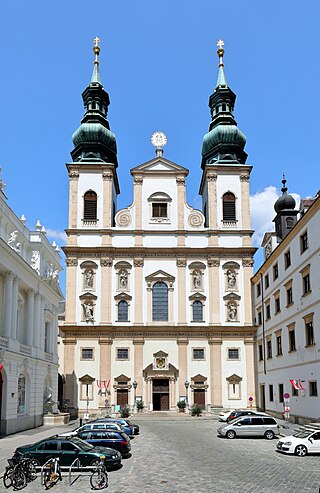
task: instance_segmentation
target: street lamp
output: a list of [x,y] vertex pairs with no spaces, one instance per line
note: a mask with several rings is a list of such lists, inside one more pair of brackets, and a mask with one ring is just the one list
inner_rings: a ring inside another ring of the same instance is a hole
[[133,384],[134,392],[134,411],[135,413],[136,405],[136,391],[138,384],[134,379],[132,386]]
[[188,390],[190,383],[186,380],[184,384],[186,391],[186,404],[187,410],[189,406],[188,403]]

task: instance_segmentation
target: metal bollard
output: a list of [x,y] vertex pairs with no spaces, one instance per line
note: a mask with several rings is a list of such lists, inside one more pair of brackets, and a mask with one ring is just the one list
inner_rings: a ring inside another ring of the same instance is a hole
[[83,418],[80,418],[79,424],[80,422],[80,428],[82,426],[83,422]]

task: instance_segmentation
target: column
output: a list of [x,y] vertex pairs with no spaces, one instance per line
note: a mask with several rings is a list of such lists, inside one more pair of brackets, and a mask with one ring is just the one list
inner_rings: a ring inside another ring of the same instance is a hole
[[179,375],[179,398],[187,393],[186,392],[185,385],[184,385],[186,380],[188,380],[188,372],[187,357],[188,339],[186,338],[180,337],[177,339],[178,349],[178,353]]
[[72,258],[68,257],[70,258],[66,258],[66,306],[65,323],[68,324],[76,323],[76,313],[77,301],[76,299],[77,287],[76,283],[77,279],[77,268],[78,262],[77,258]]
[[64,369],[65,375],[64,398],[69,400],[69,411],[72,416],[76,415],[78,413],[76,411],[78,406],[77,401],[78,381],[74,370],[75,366],[75,353],[76,339],[64,339],[63,344],[65,345],[64,352]]
[[4,316],[4,331],[3,333],[4,337],[11,338],[11,333],[12,311],[12,298],[13,278],[13,274],[11,273],[7,273],[5,279],[5,293]]
[[219,274],[220,260],[217,258],[209,258],[208,261],[209,286],[209,297],[208,301],[209,307],[209,324],[214,325],[220,325],[220,302],[219,279]]
[[[102,227],[105,229],[110,229],[112,225],[113,202],[112,191],[112,184],[113,176],[111,172],[104,172],[102,176],[103,180],[103,208]],[[102,244],[111,246],[111,234],[102,234]]]
[[209,339],[210,351],[210,387],[211,407],[218,408],[222,408],[222,363],[221,358],[222,339],[218,337]]
[[184,208],[186,200],[185,196],[185,192],[186,182],[184,176],[180,176],[176,178],[177,188],[177,197],[178,219],[178,227],[179,233],[177,239],[177,246],[185,246],[185,236],[180,233],[185,230],[184,219]]
[[57,309],[53,307],[52,306],[52,310],[54,315],[53,320],[51,323],[51,348],[50,352],[54,355],[57,354],[57,350],[58,344],[57,345],[58,328],[58,324]]
[[254,356],[254,339],[248,339],[244,341],[245,345],[246,359],[246,370],[247,392],[247,406],[249,403],[249,397],[253,397],[252,405],[255,407],[257,406],[255,391],[255,379]]
[[143,337],[139,338],[134,337],[133,339],[134,351],[134,371],[133,380],[136,380],[137,384],[137,388],[136,395],[140,395],[143,396],[143,349],[144,341]]
[[[111,390],[112,385],[111,370],[111,348],[114,341],[110,338],[106,338],[102,337],[104,338],[99,339],[99,343],[100,353],[99,357],[100,365],[99,371],[100,377],[98,378],[107,382],[110,378],[110,385],[109,389]],[[105,399],[109,399],[109,404],[111,405],[110,396],[109,398],[108,394],[99,397],[99,407],[105,407]]]
[[151,283],[148,283],[147,292],[147,324],[152,323],[153,319],[152,318],[152,290]]
[[37,348],[41,347],[40,346],[40,330],[41,332],[40,323],[40,319],[41,301],[41,297],[39,293],[38,292],[35,296],[34,305],[34,319],[33,340],[33,346]]
[[100,314],[101,318],[100,320],[100,324],[105,324],[109,325],[112,323],[111,318],[111,306],[112,300],[112,267],[113,263],[111,258],[101,258],[100,262],[101,268],[101,298],[96,301],[100,303]]
[[177,259],[178,275],[178,325],[184,325],[187,323],[186,314],[186,259]]
[[172,285],[172,283],[170,283],[170,287],[168,289],[168,322],[172,324],[173,322],[174,324],[174,289]]
[[143,324],[143,270],[144,260],[141,258],[135,258],[134,261],[134,269],[135,267],[134,276],[134,285],[135,307],[135,314],[134,325],[139,325]]
[[243,271],[243,298],[242,303],[244,307],[244,325],[252,325],[252,312],[251,289],[251,279],[253,275],[253,269],[254,261],[252,258],[242,259]]
[[[250,177],[249,174],[240,174],[241,192],[241,199],[242,221],[242,230],[250,230],[250,200],[249,181]],[[243,246],[251,246],[252,244],[251,235],[247,235],[243,237],[242,242]]]
[[69,173],[69,218],[68,225],[69,229],[74,229],[78,227],[78,186],[79,174],[77,170],[70,170]]
[[12,295],[12,312],[11,329],[12,327],[11,335],[12,339],[17,339],[17,319],[18,303],[19,277],[14,276],[13,282]]
[[152,410],[152,380],[151,378],[147,378],[146,382],[147,390],[147,403],[146,401],[147,408],[148,410]]
[[44,341],[45,323],[45,316],[44,312],[45,306],[45,302],[43,298],[44,297],[41,297],[40,304],[40,309],[39,328],[39,345],[40,349],[44,350]]
[[34,291],[30,289],[27,294],[27,332],[26,343],[28,346],[32,346],[33,344],[34,318],[34,297],[35,295]]
[[135,246],[142,246],[143,242],[141,233],[142,229],[142,190],[143,178],[140,176],[134,176],[134,193],[135,215],[135,230],[137,230],[135,237]]
[[[217,174],[215,173],[208,173],[207,177],[208,189],[208,196],[209,230],[217,230],[217,194],[216,190]],[[209,246],[218,245],[218,239],[217,235],[210,234],[209,239]]]
[[173,377],[172,376],[169,380],[170,401],[170,408],[173,409],[176,407],[176,403],[178,402],[179,398],[176,397],[176,390],[175,381]]

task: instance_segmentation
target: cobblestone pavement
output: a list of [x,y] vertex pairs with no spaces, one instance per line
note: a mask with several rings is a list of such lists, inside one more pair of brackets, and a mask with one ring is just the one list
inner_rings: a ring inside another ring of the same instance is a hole
[[[216,421],[199,418],[173,420],[169,418],[139,420],[141,434],[132,440],[132,457],[123,460],[123,468],[109,473],[109,486],[106,491],[110,493],[270,493],[318,493],[320,484],[320,456],[316,455],[303,458],[278,454],[275,450],[277,440],[269,441],[262,439],[240,439],[230,440],[217,437],[216,430],[220,424]],[[76,479],[75,473],[73,486],[68,486],[68,474],[64,473],[63,480],[52,489],[57,493],[71,492],[82,493],[90,491],[89,475],[84,475]],[[38,479],[27,486],[24,491],[37,493],[45,490]]]

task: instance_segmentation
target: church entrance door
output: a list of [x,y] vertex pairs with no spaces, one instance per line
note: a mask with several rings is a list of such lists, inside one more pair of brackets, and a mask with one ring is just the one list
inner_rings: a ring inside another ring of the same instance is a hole
[[200,405],[199,406],[203,409],[205,409],[205,390],[203,389],[194,389],[194,404]]
[[153,411],[162,411],[169,410],[169,379],[153,379]]
[[118,388],[117,393],[117,404],[121,406],[119,407],[122,408],[128,405],[128,390],[119,390]]

